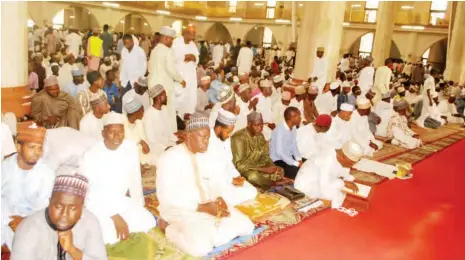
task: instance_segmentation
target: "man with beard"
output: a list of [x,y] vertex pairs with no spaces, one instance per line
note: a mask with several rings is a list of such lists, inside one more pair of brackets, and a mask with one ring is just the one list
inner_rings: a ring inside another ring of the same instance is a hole
[[95,96],[90,100],[90,104],[92,108],[92,111],[84,115],[80,122],[80,132],[84,133],[89,136],[98,140],[102,140],[103,138],[101,132],[103,129],[103,124],[102,117],[110,111],[110,107],[106,95],[102,93],[101,95]]
[[305,125],[309,123],[313,123],[319,115],[318,110],[316,107],[315,101],[318,95],[318,87],[314,84],[312,84],[308,90],[308,94],[305,100],[303,105],[304,109],[304,115],[303,124]]
[[125,87],[129,84],[133,85],[137,81],[139,77],[143,77],[147,71],[147,58],[143,49],[139,46],[135,44],[133,39],[134,37],[128,34],[124,34],[123,39],[124,47],[121,53],[121,58],[120,75],[121,85]]
[[50,200],[47,207],[24,219],[18,227],[13,245],[11,260],[19,260],[28,259],[45,260],[56,259],[61,260],[72,259],[76,260],[85,259],[105,260],[107,257],[106,249],[101,236],[99,223],[96,217],[90,212],[83,208],[88,184],[87,179],[83,176],[76,174],[74,175],[61,175],[57,177],[54,185]]
[[[152,214],[144,208],[144,201],[142,187],[141,172],[138,148],[131,140],[125,139],[124,122],[123,115],[114,112],[110,112],[103,117],[104,128],[102,132],[104,140],[99,142],[86,152],[83,159],[83,169],[85,169],[85,174],[89,179],[89,192],[86,201],[86,208],[96,215],[101,227],[103,236],[103,240],[105,244],[112,244],[129,238],[129,234],[135,232],[147,232],[152,228],[156,226],[156,221]],[[113,163],[107,164],[101,162],[111,162]]]
[[297,129],[296,139],[298,148],[303,158],[308,159],[318,152],[320,148],[326,144],[326,137],[325,133],[327,133],[331,126],[332,121],[332,117],[326,114],[322,114],[317,117],[315,123],[306,125]]
[[253,232],[254,226],[250,219],[225,201],[221,185],[217,185],[217,173],[206,168],[210,164],[200,155],[206,152],[209,145],[210,131],[208,118],[202,117],[193,117],[187,123],[184,143],[167,150],[160,159],[157,168],[156,186],[160,215],[168,224],[165,230],[167,239],[185,252],[196,257],[206,256],[213,248],[227,243],[238,236],[249,235]]
[[287,107],[284,113],[285,122],[278,124],[272,134],[270,142],[270,157],[276,165],[284,169],[285,176],[294,180],[299,169],[303,163],[301,155],[297,145],[296,134],[297,129],[300,125],[301,121],[301,113],[296,107]]
[[1,163],[1,169],[2,175],[1,182],[2,230],[2,245],[5,244],[10,250],[12,245],[14,233],[19,223],[27,216],[45,208],[48,202],[52,190],[55,174],[42,160],[44,139],[47,130],[34,124],[28,128],[20,130],[17,137],[17,153],[9,157]]
[[342,145],[351,140],[350,129],[350,122],[352,114],[354,110],[354,106],[347,103],[342,104],[337,116],[333,118],[330,129],[327,133],[327,137],[328,145],[336,149],[341,149]]

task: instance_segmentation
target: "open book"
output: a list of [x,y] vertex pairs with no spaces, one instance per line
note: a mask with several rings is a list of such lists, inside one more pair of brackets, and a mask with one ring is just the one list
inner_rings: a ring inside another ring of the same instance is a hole
[[355,193],[351,190],[345,187],[341,190],[350,194],[363,198],[367,198],[369,195],[371,191],[371,187],[370,186],[358,183],[355,183],[355,184],[358,188],[359,189],[357,193]]

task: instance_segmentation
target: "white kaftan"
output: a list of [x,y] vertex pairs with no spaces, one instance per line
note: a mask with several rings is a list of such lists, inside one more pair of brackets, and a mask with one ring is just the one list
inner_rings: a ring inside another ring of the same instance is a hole
[[224,46],[218,44],[213,47],[212,55],[212,59],[215,65],[215,66],[219,66],[219,63],[223,60],[224,52]]
[[151,106],[144,114],[143,122],[143,126],[145,131],[146,140],[150,147],[151,153],[153,157],[153,161],[154,165],[157,165],[158,160],[162,154],[169,146],[173,146],[176,144],[177,138],[172,132],[167,129],[165,124],[168,120],[166,108],[162,107],[162,109],[158,110]]
[[[184,37],[182,36],[174,40],[172,47],[172,53],[174,57],[175,66],[178,74],[182,76],[186,82],[186,87],[181,89],[183,93],[180,96],[181,100],[176,101],[181,104],[179,110],[179,114],[181,118],[187,113],[192,115],[195,111],[195,107],[197,102],[197,97],[196,93],[197,87],[197,72],[196,68],[199,61],[199,52],[193,41],[188,44],[184,44]],[[184,60],[186,54],[191,54],[196,57],[196,61],[191,61],[186,63]]]
[[375,77],[374,81],[373,90],[376,94],[376,95],[373,100],[375,104],[381,99],[382,95],[388,93],[389,91],[389,85],[392,75],[392,71],[389,67],[385,66],[380,66],[382,67],[378,67],[375,73]]
[[309,159],[310,158],[321,149],[320,145],[326,145],[325,133],[318,133],[316,132],[313,124],[308,124],[297,129],[296,134],[296,139],[298,148],[303,158]]
[[350,121],[346,121],[342,119],[338,116],[335,116],[331,122],[331,126],[327,133],[325,134],[326,136],[327,145],[335,149],[341,149],[343,145],[347,142],[351,140],[350,127]]
[[441,114],[442,115],[447,117],[447,121],[450,123],[458,123],[463,124],[464,122],[463,118],[452,116],[458,114],[457,109],[455,104],[451,103],[449,103],[447,99],[439,102],[438,109]]
[[80,121],[79,127],[79,131],[88,135],[89,136],[98,140],[103,140],[103,138],[102,131],[104,126],[103,123],[102,119],[97,119],[92,111],[83,116],[83,117]]
[[386,137],[387,135],[387,129],[389,121],[394,113],[393,106],[393,104],[382,101],[380,101],[375,105],[374,110],[373,112],[377,114],[381,119],[381,121],[379,125],[377,125],[376,130],[376,134],[377,136]]
[[154,86],[157,84],[161,84],[166,92],[168,100],[166,110],[167,108],[168,119],[166,127],[174,134],[177,130],[176,113],[175,102],[174,81],[180,82],[184,81],[183,80],[182,76],[177,73],[173,56],[172,50],[160,42],[152,51],[150,56],[149,65],[149,75],[148,80],[149,86]]
[[401,146],[408,149],[415,149],[421,145],[421,140],[413,137],[414,133],[408,126],[408,121],[406,117],[401,115],[394,111],[394,114],[389,121],[387,131],[387,136],[392,138],[391,144]]
[[362,148],[365,156],[372,157],[375,150],[368,145],[372,142],[378,146],[378,150],[382,148],[382,142],[376,140],[374,136],[369,127],[368,116],[361,116],[357,110],[352,113],[350,124],[350,129],[351,139],[359,144]]
[[360,71],[358,81],[358,85],[360,88],[363,96],[372,88],[373,84],[375,71],[374,67],[369,66],[364,68]]
[[315,104],[318,111],[320,115],[322,114],[326,114],[330,115],[333,111],[337,111],[337,97],[339,96],[333,96],[331,91],[328,91],[323,94],[318,95],[316,99],[315,100]]
[[141,141],[145,141],[150,148],[150,145],[147,140],[145,132],[144,125],[142,120],[137,120],[132,124],[128,121],[126,116],[124,124],[125,130],[125,138],[130,140],[138,146],[139,155],[140,163],[145,164],[155,165],[159,155],[155,150],[150,149],[150,153],[144,154],[142,148],[140,144]]
[[277,125],[283,122],[284,122],[285,118],[284,117],[284,113],[285,111],[289,106],[284,105],[281,100],[278,100],[278,101],[274,103],[272,108],[273,114],[273,123]]
[[252,66],[253,56],[253,52],[251,48],[246,47],[242,47],[239,52],[239,53],[236,64],[238,68],[238,73],[250,73],[251,68]]
[[195,110],[195,113],[201,116],[208,117],[209,117],[211,109],[205,110],[205,108],[209,103],[208,95],[206,91],[204,91],[200,88],[198,88],[197,91],[197,102]]
[[249,107],[250,101],[246,103],[241,100],[243,99],[239,98],[237,100],[237,104],[240,108],[240,112],[238,116],[237,115],[237,119],[233,133],[234,133],[246,127],[247,125],[247,117],[250,112],[252,112],[252,110],[249,110]]
[[44,209],[48,206],[55,179],[55,172],[47,166],[43,160],[39,160],[31,170],[24,170],[19,168],[17,160],[19,155],[15,154],[3,161],[1,165],[1,218],[2,224],[1,228],[2,238],[2,244],[6,244],[11,250],[14,233],[8,225],[11,221],[11,216],[19,216],[26,217],[37,211]]
[[16,148],[10,128],[6,124],[2,122],[1,125],[1,133],[2,139],[1,146],[2,160],[3,162],[4,157],[11,154],[16,152]]
[[[445,123],[444,119],[440,118],[440,114],[436,104],[435,104],[433,99],[432,101],[432,96],[435,92],[435,83],[434,79],[431,75],[427,75],[423,86],[423,103],[422,110],[420,116],[416,121],[417,125],[421,127],[424,127],[424,121],[429,117],[430,117],[441,122],[441,125]],[[428,96],[428,90],[429,90],[432,102],[432,106],[431,107],[430,102]]]
[[77,65],[72,65],[68,63],[64,63],[59,69],[59,73],[58,80],[61,91],[62,90],[73,81],[72,70],[75,67],[77,67]]
[[[103,240],[105,244],[113,244],[119,241],[117,237],[115,226],[111,216],[120,215],[127,224],[130,233],[139,232],[146,232],[157,225],[154,217],[149,211],[144,208],[144,201],[141,176],[141,171],[137,146],[130,140],[124,139],[123,143],[119,146],[117,150],[109,150],[105,145],[103,141],[99,142],[86,153],[84,159],[84,171],[85,175],[89,180],[88,190],[85,203],[88,210],[92,212],[98,219],[102,230]],[[130,197],[126,196],[129,190]]]
[[[264,97],[262,93],[260,93],[254,98],[258,98],[258,102],[256,108],[256,112],[258,112],[262,114],[262,119],[265,124],[269,123],[273,123],[272,100],[271,96],[269,97]],[[263,132],[262,132],[264,136],[266,141],[269,141],[271,137],[272,131],[267,125],[264,125],[263,130]]]
[[169,223],[165,233],[167,238],[183,251],[191,255],[198,257],[206,255],[215,247],[226,243],[238,236],[249,235],[253,232],[254,226],[249,218],[233,207],[228,205],[230,216],[219,219],[208,214],[197,211],[198,205],[212,201],[224,195],[217,175],[201,168],[203,160],[196,154],[192,154],[185,145],[181,144],[170,149],[163,155],[158,166],[156,184],[160,216]]
[[328,71],[328,67],[326,59],[324,57],[320,58],[316,57],[313,63],[313,70],[311,74],[310,73],[310,78],[317,77],[317,81],[314,83],[317,85],[320,94],[322,93],[326,83],[328,76],[327,77]]
[[147,58],[143,49],[138,46],[134,45],[130,53],[127,48],[123,48],[121,53],[120,70],[120,79],[122,87],[126,87],[126,86],[129,81],[132,86],[138,80],[138,78],[144,76],[147,71]]
[[299,190],[311,198],[318,198],[332,201],[332,208],[339,208],[343,203],[346,195],[345,192],[341,191],[345,186],[344,181],[353,181],[355,178],[350,173],[350,169],[342,167],[342,166],[337,159],[335,150],[329,149],[321,151],[313,157],[305,162],[299,170],[294,183],[295,188]]

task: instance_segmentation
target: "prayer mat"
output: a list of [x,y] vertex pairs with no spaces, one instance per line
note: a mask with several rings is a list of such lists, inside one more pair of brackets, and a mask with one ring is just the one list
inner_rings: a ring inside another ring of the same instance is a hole
[[144,165],[146,166],[141,166],[142,176],[142,182],[144,195],[147,195],[155,192],[156,191],[155,187],[156,177],[156,167],[152,165]]

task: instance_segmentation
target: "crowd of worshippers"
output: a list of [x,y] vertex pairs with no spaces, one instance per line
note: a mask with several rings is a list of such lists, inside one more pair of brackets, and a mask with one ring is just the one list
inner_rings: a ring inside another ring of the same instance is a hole
[[[191,256],[203,256],[238,236],[252,234],[254,227],[252,221],[233,206],[254,199],[259,191],[267,191],[283,180],[293,180],[295,187],[309,197],[329,200],[333,209],[341,207],[347,197],[342,188],[358,191],[349,169],[374,155],[386,142],[410,149],[423,145],[421,139],[411,128],[411,124],[434,128],[449,123],[463,123],[465,88],[452,82],[442,81],[436,69],[424,70],[424,80],[417,81],[405,73],[393,73],[393,60],[386,60],[385,65],[375,69],[371,59],[361,59],[360,67],[347,56],[343,57],[335,79],[328,82],[328,64],[323,47],[317,48],[309,80],[293,79],[291,59],[277,57],[278,48],[254,52],[249,41],[243,46],[239,39],[229,52],[219,43],[209,52],[204,43],[197,47],[195,26],[189,24],[178,38],[174,29],[165,26],[160,29],[157,42],[148,57],[131,34],[122,36],[121,59],[115,63],[105,53],[99,30],[94,29],[88,41],[84,68],[76,63],[75,56],[66,40],[67,61],[58,69],[52,64],[52,74],[43,80],[43,89],[38,88],[31,101],[31,117],[34,123],[29,127],[20,129],[14,138],[2,122],[2,230],[2,250],[11,250],[11,259],[106,259],[105,245],[128,239],[131,233],[146,232],[158,225],[169,241]],[[145,207],[141,171],[150,166],[156,166],[156,191],[160,216],[156,219]],[[34,69],[43,65],[43,55],[35,54]],[[366,162],[362,171],[375,172],[382,170]],[[72,78],[68,83],[62,77],[65,73]],[[413,71],[423,67],[417,63]],[[77,32],[70,28],[69,36]]]

